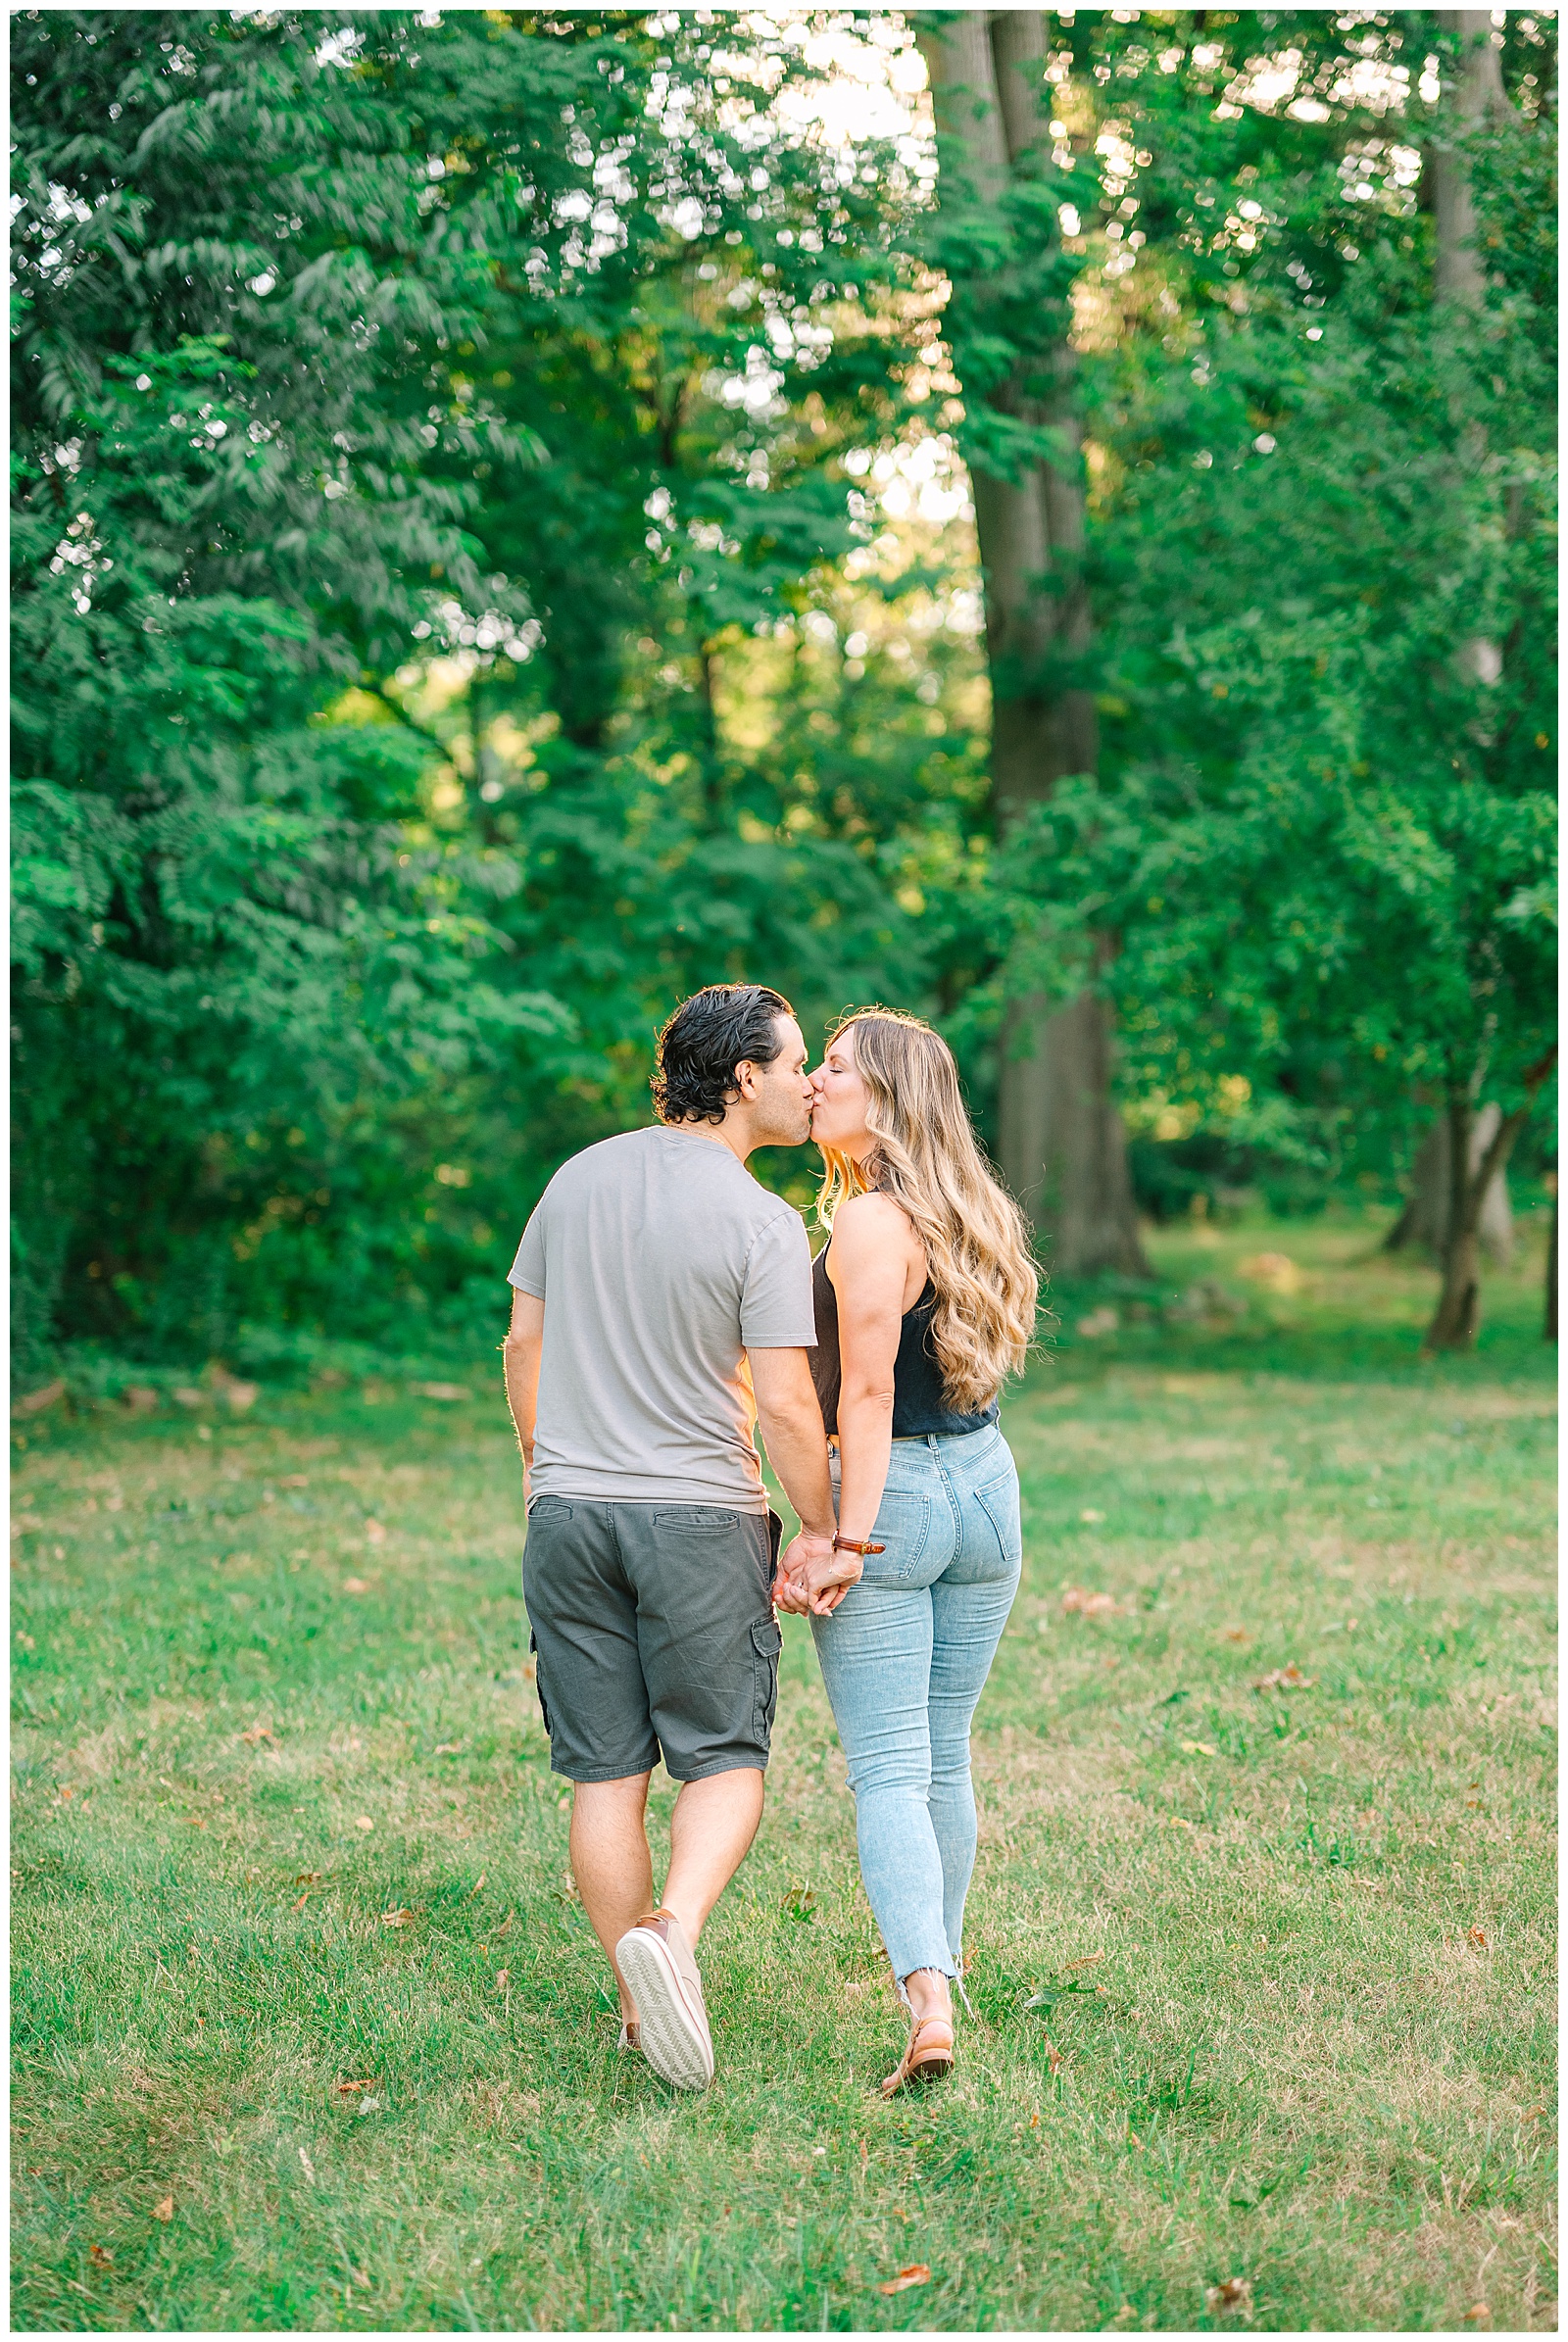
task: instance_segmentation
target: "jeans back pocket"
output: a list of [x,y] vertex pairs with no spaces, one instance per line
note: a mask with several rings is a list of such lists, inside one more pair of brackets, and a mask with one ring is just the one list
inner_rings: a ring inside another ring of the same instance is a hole
[[885,1489],[872,1534],[873,1541],[886,1545],[884,1554],[865,1557],[864,1578],[871,1582],[906,1579],[914,1574],[923,1559],[931,1537],[933,1498],[920,1492]]
[[973,1491],[973,1499],[994,1532],[1002,1562],[1010,1570],[1021,1566],[1022,1550],[1020,1491],[1016,1471],[1011,1469],[1007,1474]]

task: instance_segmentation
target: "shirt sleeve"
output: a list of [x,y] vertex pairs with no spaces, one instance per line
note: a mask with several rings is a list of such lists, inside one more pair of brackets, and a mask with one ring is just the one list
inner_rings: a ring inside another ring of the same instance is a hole
[[755,1237],[747,1260],[741,1311],[742,1343],[746,1347],[814,1347],[816,1338],[811,1282],[811,1257],[805,1223],[793,1209],[786,1209],[763,1225]]
[[546,1294],[546,1265],[543,1224],[544,1202],[542,1198],[527,1223],[509,1276],[509,1283],[514,1288],[542,1300]]

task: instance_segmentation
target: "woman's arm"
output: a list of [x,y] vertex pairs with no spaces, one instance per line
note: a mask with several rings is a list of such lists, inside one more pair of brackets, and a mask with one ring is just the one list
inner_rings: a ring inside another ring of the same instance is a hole
[[842,1474],[839,1508],[840,1535],[858,1539],[870,1538],[884,1488],[890,1460],[894,1399],[894,1367],[900,1340],[911,1231],[905,1215],[890,1199],[873,1194],[856,1197],[839,1208],[827,1265],[838,1308],[841,1373],[838,1420]]
[[838,1413],[842,1475],[839,1511],[840,1535],[858,1539],[870,1538],[885,1487],[890,1458],[894,1402],[894,1372],[904,1314],[912,1287],[916,1298],[925,1281],[924,1254],[906,1214],[888,1197],[868,1193],[846,1203],[837,1214],[828,1267],[838,1305],[842,1380]]

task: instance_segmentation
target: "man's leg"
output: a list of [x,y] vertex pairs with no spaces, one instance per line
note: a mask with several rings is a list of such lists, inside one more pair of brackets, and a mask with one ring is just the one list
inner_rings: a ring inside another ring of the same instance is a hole
[[[587,1914],[613,1969],[615,1946],[637,1919],[651,1909],[653,1890],[651,1858],[644,1820],[651,1774],[645,1772],[622,1780],[575,1784],[569,1833],[570,1864]],[[616,1968],[622,2018],[634,2021],[637,2011]]]
[[764,1776],[759,1768],[736,1768],[682,1785],[671,1818],[671,1859],[662,1905],[678,1919],[688,1940],[694,1947],[705,1923],[753,1842],[763,1808]]

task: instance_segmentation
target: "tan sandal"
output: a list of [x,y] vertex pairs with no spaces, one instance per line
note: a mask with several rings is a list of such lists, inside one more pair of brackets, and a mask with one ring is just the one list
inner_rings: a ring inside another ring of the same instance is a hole
[[[939,2017],[930,2016],[912,2020],[907,2045],[898,2067],[881,2084],[882,2096],[890,2097],[906,2086],[922,2087],[951,2074],[956,2057],[952,2023]],[[946,2043],[934,2042],[922,2050],[920,2046],[921,2036],[934,2027],[947,2035]]]

